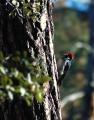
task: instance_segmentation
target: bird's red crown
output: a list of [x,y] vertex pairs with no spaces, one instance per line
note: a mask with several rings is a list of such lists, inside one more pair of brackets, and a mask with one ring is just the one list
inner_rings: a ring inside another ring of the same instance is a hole
[[75,58],[75,54],[71,52],[67,52],[63,55],[66,57],[70,57],[68,58],[73,59]]

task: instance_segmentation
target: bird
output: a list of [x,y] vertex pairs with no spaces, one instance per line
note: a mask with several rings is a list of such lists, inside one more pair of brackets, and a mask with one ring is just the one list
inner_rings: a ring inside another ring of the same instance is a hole
[[57,82],[58,85],[60,86],[67,73],[71,66],[73,59],[74,61],[75,56],[73,52],[66,52],[65,54],[64,52],[63,60],[64,62],[62,67],[59,73],[59,78]]

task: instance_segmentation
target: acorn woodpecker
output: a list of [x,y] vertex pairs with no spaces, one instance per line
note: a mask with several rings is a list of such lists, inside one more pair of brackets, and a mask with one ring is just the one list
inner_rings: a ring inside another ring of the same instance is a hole
[[62,82],[62,81],[65,77],[69,69],[74,58],[74,53],[70,52],[66,52],[68,53],[65,53],[63,59],[64,63],[62,68],[61,69],[59,74],[59,78],[57,84],[60,86]]

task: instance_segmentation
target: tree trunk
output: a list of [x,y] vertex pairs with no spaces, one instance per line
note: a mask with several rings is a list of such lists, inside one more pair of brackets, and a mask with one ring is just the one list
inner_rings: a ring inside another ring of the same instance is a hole
[[91,53],[91,50],[88,54],[88,59],[86,69],[87,84],[87,86],[86,84],[84,91],[85,89],[85,99],[84,97],[85,101],[85,105],[84,109],[83,120],[88,120],[90,116],[93,116],[93,110],[94,112],[93,103],[91,106],[93,93],[94,89],[93,91],[94,87],[93,89],[94,86],[92,84],[94,80],[93,75],[94,77],[93,73],[94,75],[94,54],[93,50],[94,46],[94,4],[92,3],[91,2],[90,8],[88,14],[89,29],[89,37],[90,35],[89,40],[89,46],[91,47],[92,51]]
[[[44,84],[45,99],[43,103],[39,103],[35,100],[34,99],[31,107],[26,106],[22,101],[18,101],[16,100],[12,102],[7,102],[2,105],[0,105],[0,120],[30,120],[28,119],[37,120],[59,120],[61,119],[60,114],[58,89],[57,84],[58,76],[56,64],[55,57],[53,49],[53,23],[51,13],[52,12],[51,8],[51,4],[50,0],[40,0],[39,2],[41,7],[39,13],[41,14],[35,16],[35,21],[32,17],[30,18],[26,17],[22,19],[19,15],[14,17],[15,18],[9,17],[9,15],[8,10],[11,9],[8,3],[6,5],[7,1],[3,0],[1,1],[0,2],[0,50],[1,50],[6,54],[13,53],[18,50],[18,51],[23,52],[24,50],[28,51],[29,55],[30,55],[31,59],[35,60],[36,58],[41,60],[44,67],[44,74],[47,74],[52,77],[52,81],[45,83]],[[30,4],[32,5],[30,6],[34,6],[36,0],[31,0]]]

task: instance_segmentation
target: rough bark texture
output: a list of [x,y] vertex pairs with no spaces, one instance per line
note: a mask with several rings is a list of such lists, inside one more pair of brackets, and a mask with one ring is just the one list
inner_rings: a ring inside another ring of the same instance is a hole
[[[40,19],[37,19],[34,23],[32,19],[26,19],[28,18],[23,19],[19,17],[10,18],[7,11],[6,10],[8,6],[6,6],[5,2],[7,1],[3,0],[1,1],[0,2],[0,50],[1,50],[6,54],[12,53],[19,49],[20,52],[24,52],[22,51],[27,50],[30,55],[31,59],[33,59],[33,60],[37,58],[41,60],[45,70],[44,69],[44,74],[48,74],[52,77],[52,81],[44,84],[45,98],[44,102],[41,104],[37,103],[34,99],[31,107],[27,107],[26,104],[21,101],[16,100],[12,102],[6,102],[5,104],[1,105],[0,106],[0,120],[31,120],[29,119],[36,120],[58,120],[62,119],[60,117],[59,102],[58,104],[59,98],[57,85],[57,81],[58,77],[56,63],[54,54],[53,49],[53,23],[51,13],[51,5],[50,0],[40,0],[41,6],[42,6],[40,12]],[[31,6],[33,6],[35,1],[36,0],[31,0]]]

